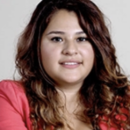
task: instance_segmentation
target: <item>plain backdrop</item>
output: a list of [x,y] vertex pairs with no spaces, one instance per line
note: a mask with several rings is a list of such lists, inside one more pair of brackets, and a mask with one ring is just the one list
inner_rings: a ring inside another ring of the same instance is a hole
[[[40,1],[41,0],[0,0],[0,80],[7,79],[13,79],[13,75],[15,71],[15,65],[14,60],[15,58],[17,41],[20,34],[28,22],[33,10],[34,10],[36,6]],[[130,53],[130,0],[91,0],[94,1],[103,12],[107,18],[105,18],[112,37],[113,44],[115,45],[116,49],[116,54],[118,58],[118,61],[125,72],[126,75],[130,75],[130,57],[129,59]]]

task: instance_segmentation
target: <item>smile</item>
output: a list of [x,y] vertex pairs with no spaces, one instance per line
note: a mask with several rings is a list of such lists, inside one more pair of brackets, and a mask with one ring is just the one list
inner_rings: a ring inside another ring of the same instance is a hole
[[59,64],[63,65],[61,66],[68,69],[74,69],[80,66],[81,63],[82,65],[82,62],[72,61],[66,61]]
[[80,63],[75,62],[66,62],[62,64],[67,65],[76,65]]

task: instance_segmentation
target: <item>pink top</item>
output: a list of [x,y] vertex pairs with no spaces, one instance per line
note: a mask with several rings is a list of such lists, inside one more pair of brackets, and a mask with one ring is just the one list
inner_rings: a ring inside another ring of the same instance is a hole
[[7,80],[3,80],[5,81],[0,82],[0,130],[31,130],[31,122],[29,116],[29,106],[24,90],[22,86],[16,82]]
[[[29,116],[30,111],[29,110],[29,106],[27,98],[25,94],[24,88],[17,82],[9,80],[5,80],[0,82],[0,130],[31,130],[31,122]],[[99,124],[101,130],[107,130],[107,125],[103,122]],[[110,128],[110,130],[117,130],[114,128]]]

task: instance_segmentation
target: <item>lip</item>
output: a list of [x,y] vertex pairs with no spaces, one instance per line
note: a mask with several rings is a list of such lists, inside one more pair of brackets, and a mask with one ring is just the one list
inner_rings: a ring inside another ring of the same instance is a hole
[[65,68],[72,69],[79,67],[82,63],[83,62],[72,60],[66,60],[68,61],[64,61],[60,62],[60,65]]

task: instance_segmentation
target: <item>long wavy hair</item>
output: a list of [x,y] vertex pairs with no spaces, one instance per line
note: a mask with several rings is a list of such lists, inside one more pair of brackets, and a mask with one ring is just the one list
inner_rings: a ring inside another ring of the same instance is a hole
[[[124,130],[130,129],[130,121],[129,114],[130,102],[127,95],[127,87],[129,86],[129,82],[126,76],[122,72],[121,68],[117,62],[117,59],[115,53],[115,49],[112,43],[108,28],[105,23],[103,14],[100,10],[92,1],[88,0],[42,0],[37,6],[33,13],[31,18],[28,24],[23,32],[20,37],[18,43],[18,49],[16,57],[16,66],[20,75],[21,75],[21,80],[20,80],[25,88],[30,107],[30,117],[32,121],[32,126],[34,130],[36,130],[40,128],[45,129],[49,126],[53,126],[56,130],[59,128],[64,128],[64,123],[65,119],[61,115],[59,109],[61,106],[58,97],[58,93],[55,88],[55,83],[45,71],[42,65],[40,48],[41,44],[41,38],[43,33],[50,21],[53,14],[57,11],[61,9],[65,9],[69,11],[74,11],[78,18],[79,24],[84,31],[88,35],[89,40],[93,47],[95,55],[95,60],[93,68],[89,75],[86,78],[79,92],[80,98],[80,103],[82,104],[83,108],[80,115],[76,114],[79,119],[87,124],[92,126],[93,130],[98,130],[100,122],[105,122],[108,126],[108,128],[114,127],[117,129],[124,128]],[[118,116],[126,118],[124,120],[120,119],[119,121],[116,117]]]

